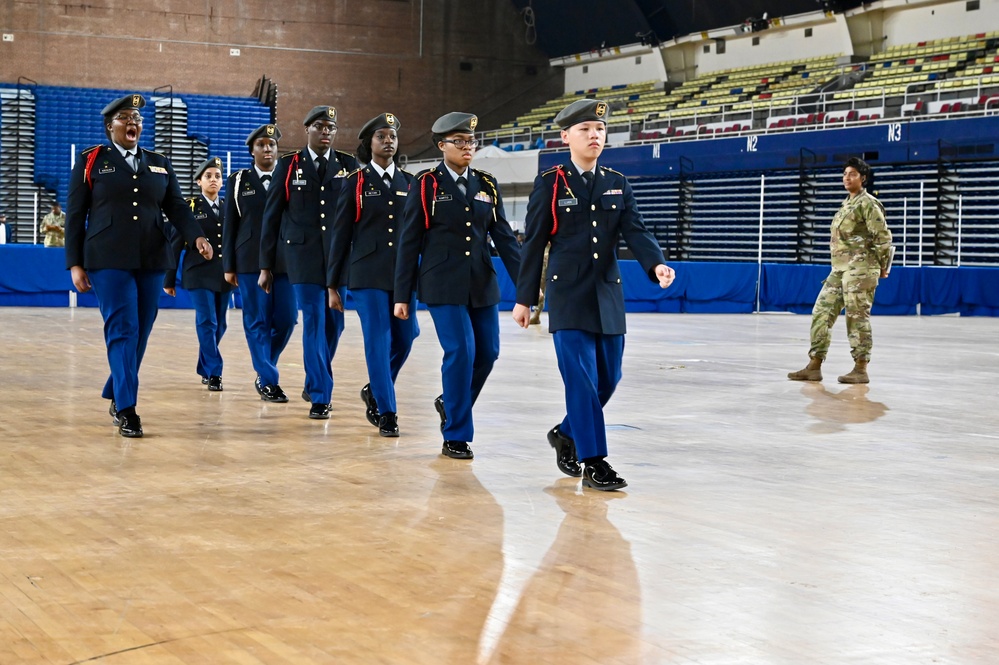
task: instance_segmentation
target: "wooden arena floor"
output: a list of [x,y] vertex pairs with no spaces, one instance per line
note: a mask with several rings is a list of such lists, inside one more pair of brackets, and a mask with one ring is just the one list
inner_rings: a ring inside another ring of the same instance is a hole
[[808,317],[787,315],[630,315],[623,382],[607,410],[612,463],[631,484],[625,493],[593,493],[558,472],[544,435],[562,416],[562,393],[550,338],[536,327],[522,332],[501,312],[502,353],[475,411],[474,461],[443,459],[433,398],[439,393],[440,352],[430,318],[421,311],[422,334],[399,381],[401,439],[384,439],[366,422],[358,392],[366,381],[357,317],[351,312],[336,360],[333,419],[310,422],[301,392],[300,330],[283,358],[282,381],[291,403],[268,405],[257,398],[238,311],[223,342],[225,392],[209,394],[195,376],[196,346],[192,311],[161,311],[142,371],[139,407],[146,438],[120,438],[99,395],[107,370],[98,311],[7,307],[0,312],[3,405],[0,411],[0,664],[537,664],[991,664],[999,658],[999,319],[876,317],[871,386],[841,386],[834,379],[851,367],[841,320],[822,384],[789,383],[784,374],[806,362]]

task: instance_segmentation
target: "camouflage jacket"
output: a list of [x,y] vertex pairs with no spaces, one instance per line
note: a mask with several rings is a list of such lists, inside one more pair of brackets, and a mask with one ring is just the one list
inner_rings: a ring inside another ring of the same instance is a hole
[[845,200],[834,217],[831,226],[830,252],[833,270],[845,270],[852,267],[865,267],[883,269],[887,266],[892,237],[886,223],[883,205],[865,189],[856,196]]

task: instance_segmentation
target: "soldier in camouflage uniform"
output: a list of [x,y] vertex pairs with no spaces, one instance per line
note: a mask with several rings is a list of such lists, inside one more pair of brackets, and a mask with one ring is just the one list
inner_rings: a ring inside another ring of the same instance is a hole
[[842,383],[868,383],[867,367],[872,346],[870,314],[879,277],[887,277],[892,236],[886,224],[883,205],[864,188],[871,176],[870,167],[860,158],[850,158],[844,168],[843,183],[849,195],[831,222],[831,272],[826,279],[813,308],[810,336],[809,364],[801,370],[787,374],[790,380],[818,381],[822,379],[821,368],[830,344],[832,328],[841,310],[845,309],[848,336],[855,365],[851,372],[837,379]]

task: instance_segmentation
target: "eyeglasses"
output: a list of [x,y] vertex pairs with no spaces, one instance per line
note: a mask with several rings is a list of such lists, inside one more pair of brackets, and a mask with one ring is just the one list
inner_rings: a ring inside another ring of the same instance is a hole
[[456,148],[461,149],[466,147],[475,148],[479,143],[479,141],[474,139],[472,140],[457,139],[451,140],[446,139],[442,142],[453,144]]
[[116,115],[114,119],[126,124],[133,123],[139,125],[143,124],[143,116],[136,114],[131,114],[129,115]]
[[312,128],[321,133],[329,133],[331,134],[337,132],[337,126],[334,124],[325,124],[317,122],[311,125]]

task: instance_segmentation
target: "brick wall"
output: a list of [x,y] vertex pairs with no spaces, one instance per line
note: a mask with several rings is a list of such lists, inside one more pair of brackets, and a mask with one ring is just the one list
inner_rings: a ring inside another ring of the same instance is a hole
[[[304,144],[303,116],[315,104],[333,104],[341,112],[336,148],[354,151],[357,132],[366,120],[386,110],[396,113],[403,122],[401,151],[415,158],[429,146],[429,125],[440,115],[453,109],[478,113],[483,130],[497,125],[562,92],[561,77],[538,50],[524,42],[524,23],[510,0],[287,0],[268,2],[261,0],[90,0],[86,3],[46,0],[0,0],[0,23],[4,32],[14,34],[14,42],[0,42],[0,80],[13,83],[22,75],[43,84],[147,90],[171,83],[176,94],[195,93],[248,96],[262,74],[278,84],[278,122],[285,136],[281,149],[293,149]],[[239,57],[230,55],[230,49],[240,49]]]

